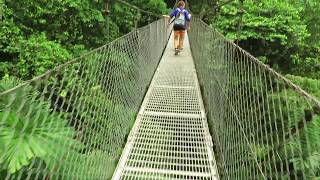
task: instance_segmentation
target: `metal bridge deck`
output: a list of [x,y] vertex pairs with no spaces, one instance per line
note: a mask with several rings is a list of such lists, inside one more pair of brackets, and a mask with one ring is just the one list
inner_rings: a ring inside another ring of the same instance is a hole
[[212,141],[209,132],[198,81],[190,49],[188,38],[186,37],[184,50],[178,56],[174,56],[172,35],[170,40],[144,100],[135,124],[130,134],[125,148],[114,175],[112,179],[218,179],[212,147]]

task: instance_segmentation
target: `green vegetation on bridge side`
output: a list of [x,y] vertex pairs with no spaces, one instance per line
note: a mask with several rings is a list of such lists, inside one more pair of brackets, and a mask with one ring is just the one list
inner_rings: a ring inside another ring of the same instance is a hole
[[[3,16],[0,29],[0,179],[109,179],[112,174],[134,120],[143,96],[150,81],[166,42],[166,27],[163,20],[154,21],[160,17],[150,16],[118,1],[110,1],[108,17],[105,13],[105,1],[75,0],[58,1],[54,0],[31,0],[21,1],[7,0],[3,7]],[[160,15],[168,12],[165,2],[159,1],[141,1],[137,0],[129,2],[143,9],[152,10]],[[7,90],[13,88],[21,82],[37,77],[37,80],[28,81],[23,85],[8,93],[1,94]],[[52,71],[47,71],[67,62],[64,66]],[[135,27],[143,27],[129,34]],[[71,62],[67,61],[79,56],[81,57]],[[157,50],[149,49],[151,43]],[[44,76],[37,76],[47,72]],[[153,21],[151,25],[145,26]]]
[[[320,4],[318,0],[299,1],[299,0],[294,1],[288,0],[279,1],[275,0],[245,0],[242,6],[239,0],[230,1],[230,3],[219,8],[214,11],[209,11],[214,7],[218,7],[222,1],[210,1],[210,3],[196,1],[194,0],[189,0],[190,6],[197,11],[204,8],[206,9],[203,14],[205,22],[216,28],[230,39],[235,40],[239,38],[240,42],[239,45],[246,50],[272,68],[285,75],[290,74],[289,78],[293,81],[307,90],[313,88],[312,93],[319,98],[320,89],[315,87],[319,87],[320,79]],[[242,9],[244,13],[241,20]]]

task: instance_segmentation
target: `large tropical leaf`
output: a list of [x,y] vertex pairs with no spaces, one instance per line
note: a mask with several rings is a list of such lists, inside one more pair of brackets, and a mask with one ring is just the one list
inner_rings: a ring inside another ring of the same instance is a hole
[[31,86],[26,86],[18,90],[8,96],[0,96],[0,140],[1,144],[0,149],[0,162],[10,173],[14,173],[31,163],[36,158],[57,157],[52,159],[53,163],[57,159],[61,159],[63,154],[79,148],[79,143],[73,139],[75,136],[75,130],[67,125],[67,115],[61,113],[53,112],[50,108],[49,104],[43,100],[39,99],[39,96]]

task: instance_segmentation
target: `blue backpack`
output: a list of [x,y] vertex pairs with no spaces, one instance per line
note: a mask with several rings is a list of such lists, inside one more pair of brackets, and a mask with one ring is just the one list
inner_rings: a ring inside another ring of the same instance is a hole
[[175,26],[180,26],[184,27],[186,23],[185,10],[180,10],[178,7],[179,12],[175,18],[174,23]]

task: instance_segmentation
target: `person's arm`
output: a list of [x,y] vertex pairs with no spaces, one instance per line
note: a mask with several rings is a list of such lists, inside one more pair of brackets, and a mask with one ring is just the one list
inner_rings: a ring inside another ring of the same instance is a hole
[[169,17],[170,15],[171,18],[176,16],[177,14],[177,9],[175,9],[170,13]]
[[191,14],[189,14],[189,12],[187,10],[184,12],[185,14],[186,19],[189,23],[191,19]]
[[169,16],[170,16],[168,23],[170,24],[170,22],[173,16],[174,18],[177,14],[177,9],[174,9]]
[[189,30],[191,26],[190,25],[191,17],[191,13],[190,15],[188,11],[185,11],[185,15],[187,23],[187,29]]

